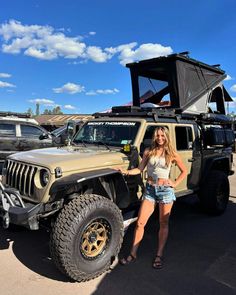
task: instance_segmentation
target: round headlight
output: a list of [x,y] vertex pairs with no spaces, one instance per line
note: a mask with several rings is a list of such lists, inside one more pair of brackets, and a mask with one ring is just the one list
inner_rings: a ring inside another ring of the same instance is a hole
[[46,186],[49,181],[49,172],[47,170],[43,169],[40,171],[40,181],[42,186]]

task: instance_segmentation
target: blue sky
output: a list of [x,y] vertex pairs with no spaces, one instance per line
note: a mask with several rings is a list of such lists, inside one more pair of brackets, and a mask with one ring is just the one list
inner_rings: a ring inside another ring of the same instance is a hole
[[[196,1],[178,0],[153,1],[129,0],[114,1],[110,0],[59,0],[1,0],[0,19],[0,111],[26,112],[31,107],[35,112],[35,103],[40,102],[40,112],[59,105],[64,113],[91,113],[105,110],[114,105],[120,105],[131,101],[131,85],[129,70],[124,66],[127,62],[185,51],[190,51],[190,56],[210,64],[220,64],[222,69],[229,75],[223,84],[236,101],[236,20],[235,16],[236,6],[236,0],[200,0]],[[234,101],[230,106],[230,111],[236,112],[236,105]]]

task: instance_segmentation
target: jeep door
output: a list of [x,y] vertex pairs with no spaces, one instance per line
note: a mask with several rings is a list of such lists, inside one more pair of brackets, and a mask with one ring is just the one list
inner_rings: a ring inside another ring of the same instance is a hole
[[[158,124],[147,124],[147,125],[140,148],[140,156],[142,157],[145,148],[150,147],[154,130],[159,126],[163,126],[169,129],[170,137],[173,145],[176,149],[187,168],[188,174],[187,178],[180,183],[176,189],[176,191],[182,191],[191,190],[197,188],[199,182],[201,163],[200,142],[198,136],[198,131],[195,125],[188,124],[188,125],[168,123],[162,123]],[[175,180],[178,176],[180,172],[176,164],[172,164],[170,175],[170,179]],[[143,181],[146,181],[147,177],[146,169],[143,173]]]
[[[180,183],[176,189],[179,192],[187,190],[194,190],[198,188],[199,180],[200,178],[201,160],[200,143],[199,132],[197,128],[194,124],[174,124],[171,126],[172,130],[173,140],[177,152],[180,156],[183,162],[187,168],[188,173],[187,177]],[[177,166],[175,164],[173,170],[175,180],[177,178],[180,172]]]
[[[151,124],[147,124],[146,127],[143,137],[142,142],[140,146],[140,156],[142,157],[145,149],[150,147],[151,146],[153,134],[156,128],[159,127],[165,127],[170,131],[171,131],[169,125],[169,124],[162,123],[158,124],[154,123],[149,123]],[[142,176],[143,177],[143,181],[146,182],[147,176],[147,170],[145,169]],[[170,173],[170,177],[173,181],[175,176],[173,173],[173,169],[171,169]]]

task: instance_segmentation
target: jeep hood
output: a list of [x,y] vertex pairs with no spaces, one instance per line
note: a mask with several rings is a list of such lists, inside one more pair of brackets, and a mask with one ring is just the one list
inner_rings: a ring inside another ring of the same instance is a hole
[[71,146],[71,147],[54,148],[50,148],[34,150],[24,152],[16,153],[10,156],[9,159],[15,160],[17,161],[35,165],[42,167],[47,167],[53,174],[56,167],[60,167],[63,172],[78,170],[98,169],[104,167],[123,164],[127,157],[122,153],[116,150],[107,150],[100,146],[91,148],[87,147],[75,147]]

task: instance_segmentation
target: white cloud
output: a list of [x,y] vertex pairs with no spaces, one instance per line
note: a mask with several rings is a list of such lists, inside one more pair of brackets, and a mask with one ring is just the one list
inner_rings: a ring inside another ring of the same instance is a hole
[[[137,42],[119,45],[115,47],[102,48],[98,46],[90,46],[81,41],[82,40],[81,36],[72,37],[68,37],[64,34],[67,32],[60,29],[57,30],[50,26],[32,25],[24,25],[20,22],[15,20],[11,20],[0,25],[0,36],[2,36],[3,40],[2,48],[3,52],[11,54],[19,54],[23,52],[25,55],[44,60],[52,60],[61,57],[71,59],[91,60],[98,63],[102,63],[106,62],[117,54],[122,65],[133,61],[167,55],[173,52],[172,48],[163,46],[161,44],[149,43],[138,46]],[[94,35],[97,33],[91,31],[88,35]]]
[[134,47],[138,44],[134,42],[129,44],[125,45],[118,46],[117,49],[120,53],[118,57],[120,59],[120,63],[123,65],[136,61],[146,59],[148,59],[161,56],[166,56],[172,53],[173,53],[173,51],[171,47],[165,47],[160,44],[156,44],[150,43],[140,45],[138,48],[134,49]]
[[42,105],[49,106],[54,106],[55,104],[56,103],[52,100],[47,99],[43,99],[37,98],[39,99],[32,99],[28,101],[35,104],[36,104],[38,103]]
[[76,107],[71,105],[64,105],[64,108],[67,109],[72,110],[76,109]]
[[87,92],[84,94],[91,96],[97,95],[98,94],[94,91],[92,90]]
[[95,62],[101,63],[105,62],[109,59],[112,58],[112,54],[107,53],[103,51],[100,47],[92,46],[88,46],[86,52],[86,57],[89,59],[93,60]]
[[115,88],[113,89],[103,89],[105,90],[101,89],[95,90],[95,91],[93,90],[86,92],[86,95],[96,95],[103,94],[101,95],[114,94],[119,93],[119,90]]
[[68,62],[69,65],[74,65],[85,64],[89,61],[85,60],[79,60],[81,61],[76,61]]
[[234,79],[229,75],[228,74],[224,80],[227,81]]
[[69,83],[64,84],[62,87],[58,88],[53,88],[53,91],[56,93],[66,93],[73,94],[80,93],[85,91],[85,87],[80,85],[68,82]]
[[100,89],[95,91],[99,94],[115,94],[119,92],[119,90],[115,88],[113,89],[109,89],[102,90]]
[[19,22],[14,20],[10,20],[9,23],[2,24],[0,27],[0,35],[2,35],[5,42],[2,47],[4,53],[8,53],[17,54],[23,51],[25,55],[28,55],[39,59],[43,59],[48,60],[57,58],[61,56],[67,58],[74,58],[83,57],[84,52],[86,45],[80,41],[77,37],[72,38],[66,37],[64,33],[54,30],[52,27],[48,26],[30,25],[32,26],[23,25]]
[[6,73],[0,73],[0,78],[9,78],[12,76],[10,74]]
[[236,92],[236,84],[234,84],[230,89],[231,91]]
[[13,84],[1,81],[0,82],[0,88],[12,88],[17,87]]

